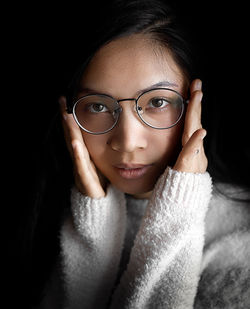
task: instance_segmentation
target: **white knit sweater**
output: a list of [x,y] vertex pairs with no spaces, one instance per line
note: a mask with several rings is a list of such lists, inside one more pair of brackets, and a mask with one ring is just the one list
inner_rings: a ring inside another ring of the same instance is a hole
[[64,292],[56,299],[57,283],[52,282],[42,308],[93,309],[109,308],[114,309],[130,308],[128,309],[165,308],[185,309],[194,308],[250,308],[250,209],[248,205],[231,201],[215,193],[211,200],[212,182],[208,173],[202,174],[183,173],[167,168],[157,183],[150,200],[137,200],[124,194],[111,185],[107,188],[107,195],[100,199],[92,199],[82,195],[74,188],[72,189],[71,204],[72,213],[65,221],[61,230],[61,257],[59,270]]

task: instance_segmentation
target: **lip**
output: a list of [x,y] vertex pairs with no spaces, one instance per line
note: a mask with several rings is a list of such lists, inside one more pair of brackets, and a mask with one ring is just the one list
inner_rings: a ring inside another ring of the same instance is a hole
[[152,164],[147,165],[141,164],[134,164],[128,163],[130,164],[120,164],[114,165],[114,167],[116,171],[122,178],[129,179],[138,179],[145,175],[148,171]]

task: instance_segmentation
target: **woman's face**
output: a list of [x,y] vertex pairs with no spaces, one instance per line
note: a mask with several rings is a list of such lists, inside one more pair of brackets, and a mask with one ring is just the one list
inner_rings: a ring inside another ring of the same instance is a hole
[[[158,130],[145,125],[139,118],[134,109],[135,101],[121,101],[122,111],[116,127],[106,134],[98,135],[92,135],[82,130],[82,134],[92,160],[101,173],[113,184],[124,192],[139,197],[147,197],[167,165],[172,165],[175,161],[179,150],[182,131],[183,119],[175,126],[166,130]],[[183,75],[167,49],[163,51],[155,48],[151,41],[140,35],[134,35],[129,37],[118,39],[101,48],[94,56],[85,71],[81,80],[81,89],[78,96],[94,93],[108,94],[116,99],[135,98],[145,89],[158,87],[156,86],[171,88],[184,95],[186,90],[186,85]]]

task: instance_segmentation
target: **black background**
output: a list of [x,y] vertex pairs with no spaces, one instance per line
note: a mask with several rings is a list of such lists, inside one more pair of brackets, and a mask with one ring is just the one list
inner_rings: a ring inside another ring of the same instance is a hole
[[[4,32],[2,39],[3,52],[2,61],[7,73],[2,72],[2,76],[6,98],[2,97],[2,123],[4,127],[2,134],[2,150],[7,156],[7,162],[4,168],[7,172],[5,180],[8,190],[4,192],[3,200],[8,201],[3,208],[8,210],[3,224],[7,231],[6,235],[9,245],[11,258],[7,267],[7,272],[11,267],[14,271],[17,246],[16,239],[17,227],[27,213],[30,201],[32,183],[35,177],[35,168],[43,142],[51,122],[58,109],[57,98],[64,90],[77,66],[81,61],[81,49],[86,43],[88,35],[88,29],[95,20],[89,20],[89,10],[93,13],[105,5],[105,1],[83,2],[77,4],[73,2],[52,6],[44,2],[31,4],[14,4],[3,11],[6,19],[2,28]],[[222,136],[220,144],[225,160],[228,152],[234,159],[233,164],[249,171],[249,83],[247,42],[248,38],[247,31],[248,21],[245,16],[248,9],[238,2],[236,6],[227,2],[223,3],[216,1],[172,1],[184,22],[190,27],[194,41],[199,51],[200,72],[203,83],[205,95],[204,101],[205,127],[208,131],[208,139],[210,134],[209,128],[219,116],[220,126],[218,132],[212,132]],[[15,277],[14,273],[10,278],[10,291]]]

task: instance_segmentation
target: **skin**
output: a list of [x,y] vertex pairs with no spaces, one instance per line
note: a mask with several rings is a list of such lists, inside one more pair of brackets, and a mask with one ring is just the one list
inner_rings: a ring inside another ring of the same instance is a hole
[[[185,115],[177,125],[167,130],[156,130],[142,123],[133,109],[134,101],[125,101],[120,103],[123,109],[117,126],[108,133],[101,135],[93,135],[85,132],[79,128],[72,115],[66,113],[66,102],[64,97],[60,98],[61,108],[65,138],[70,153],[74,164],[75,182],[79,191],[93,198],[99,198],[104,197],[107,180],[112,183],[122,191],[138,198],[149,198],[157,180],[168,165],[181,172],[204,173],[207,167],[207,159],[204,152],[203,141],[206,133],[201,124],[201,106],[202,92],[200,79],[195,79],[190,86],[191,97]],[[108,94],[117,99],[136,98],[141,90],[163,81],[171,82],[168,87],[176,90],[185,97],[187,92],[187,82],[183,73],[173,59],[170,52],[166,49],[160,53],[148,38],[141,35],[133,35],[110,42],[103,47],[95,54],[84,73],[81,82],[81,89],[78,95],[80,97],[91,92]],[[131,164],[143,164],[150,165],[145,175],[137,179],[124,179],[113,166],[122,163]]]

